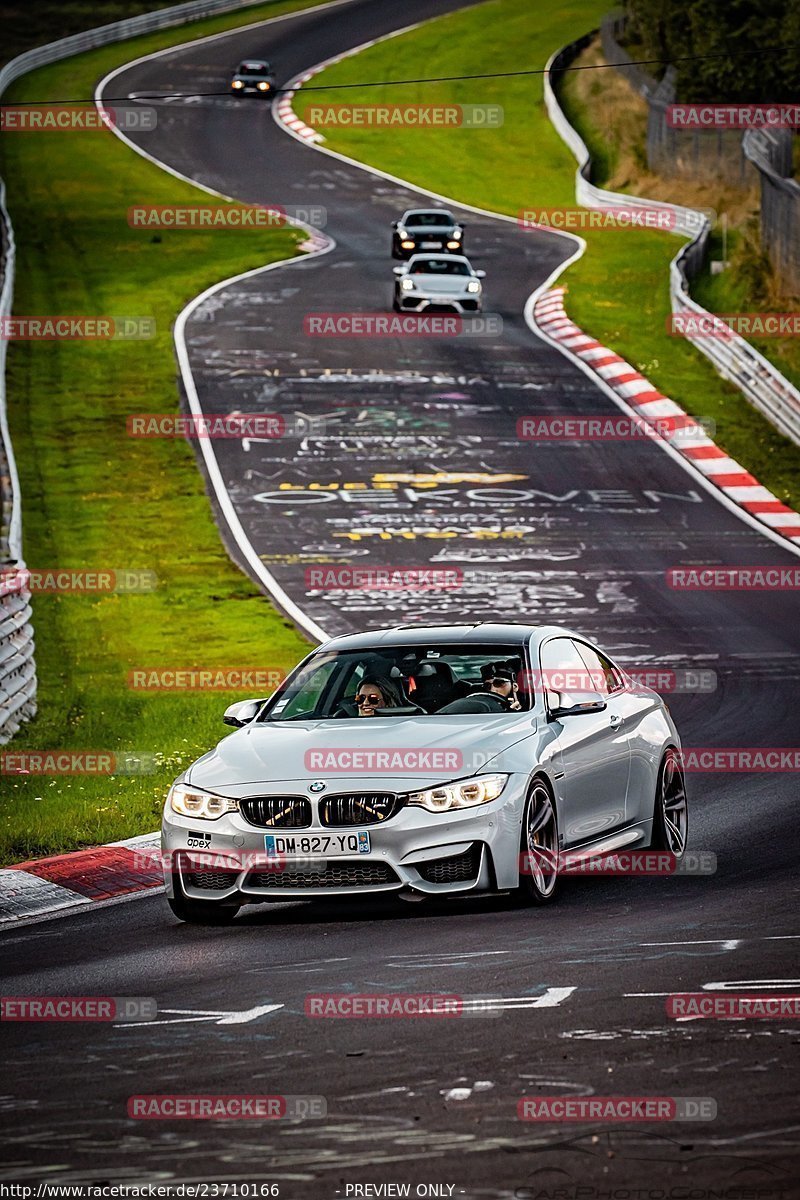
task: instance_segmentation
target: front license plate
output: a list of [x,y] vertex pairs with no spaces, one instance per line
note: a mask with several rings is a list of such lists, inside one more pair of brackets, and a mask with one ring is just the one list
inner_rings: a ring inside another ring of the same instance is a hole
[[420,244],[422,249],[437,249],[440,247],[441,243],[437,241],[424,241]]
[[368,831],[354,831],[349,833],[278,835],[265,834],[265,849],[268,857],[285,858],[306,858],[318,855],[324,857],[351,856],[355,854],[368,854],[370,850],[370,837]]

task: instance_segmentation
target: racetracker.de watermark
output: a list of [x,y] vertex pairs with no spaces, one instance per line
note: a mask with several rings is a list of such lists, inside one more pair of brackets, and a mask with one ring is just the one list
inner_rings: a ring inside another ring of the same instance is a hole
[[159,767],[159,757],[152,751],[87,750],[46,749],[29,751],[0,751],[0,775],[39,776],[60,776],[101,775],[106,776],[154,774]]
[[157,113],[154,107],[137,105],[127,106],[98,106],[90,102],[49,105],[0,105],[0,132],[91,132],[100,129],[116,128],[122,131],[149,132],[157,127]]
[[679,752],[684,771],[690,773],[792,773],[800,771],[800,748],[794,747],[685,747]]
[[634,1122],[711,1121],[717,1117],[717,1102],[711,1097],[623,1096],[554,1096],[524,1096],[518,1101],[517,1116],[520,1121],[577,1123],[592,1122],[626,1123]]
[[769,995],[740,992],[721,991],[715,992],[705,991],[698,993],[671,994],[667,999],[665,1008],[668,1016],[674,1019],[704,1018],[709,1019],[779,1019],[800,1017],[800,994]]
[[676,103],[666,106],[666,123],[669,128],[678,129],[772,129],[777,128],[800,129],[800,103],[716,103]]
[[672,207],[659,207],[618,206],[599,209],[591,209],[579,207],[545,208],[532,208],[520,210],[516,221],[520,228],[528,230],[547,228],[562,230],[631,229],[649,228],[653,229],[672,230],[676,227],[677,213]]
[[459,338],[500,336],[503,328],[502,318],[496,314],[476,315],[432,314],[415,312],[388,314],[379,314],[360,312],[320,312],[305,314],[303,322],[304,335],[311,337],[337,338],[436,337],[448,337]]
[[321,229],[327,224],[327,210],[324,206],[269,205],[207,204],[159,205],[142,203],[128,207],[126,223],[133,228],[178,230],[217,229],[251,230],[270,228],[283,228],[291,224],[302,224]]
[[187,848],[174,850],[143,849],[134,852],[134,870],[150,873],[158,870],[170,872],[181,870],[188,872],[212,871],[218,874],[231,876],[231,887],[241,873],[253,871],[275,873],[285,870],[324,874],[328,861],[320,857],[289,856],[279,852],[269,853],[265,850],[210,850],[212,835],[210,830],[187,831]]
[[502,127],[504,121],[504,109],[498,104],[423,104],[410,103],[396,104],[373,103],[369,104],[311,104],[305,110],[302,118],[307,125],[314,127],[374,128],[405,127],[417,129],[454,128],[485,129]]
[[379,748],[369,749],[345,746],[333,748],[313,748],[306,751],[304,757],[305,770],[316,772],[357,772],[361,774],[392,772],[421,774],[463,769],[464,759],[461,750],[450,748],[424,749],[412,747]]
[[740,312],[717,314],[674,313],[666,318],[666,331],[671,336],[691,338],[714,338],[728,341],[736,336],[761,338],[784,338],[800,336],[800,313],[794,312],[776,313]]
[[246,667],[188,668],[154,668],[140,667],[127,672],[128,687],[133,690],[175,691],[242,690],[273,690],[281,684],[285,677],[285,672],[277,668]]
[[0,996],[0,1020],[19,1022],[138,1022],[155,1020],[157,1014],[157,1003],[155,998],[146,997],[58,996]]
[[79,595],[105,593],[135,594],[152,592],[158,585],[158,579],[154,571],[147,569],[110,569],[82,570],[69,568],[36,569],[24,568],[0,568],[0,596],[23,591],[48,594],[59,593]]
[[305,1016],[316,1019],[393,1019],[499,1017],[502,1013],[502,999],[498,997],[432,993],[377,993],[373,994],[335,993],[307,994],[304,1003]]
[[673,590],[686,590],[735,591],[796,590],[800,588],[800,567],[781,567],[765,565],[739,567],[711,566],[686,566],[668,568],[665,574],[666,585]]
[[[639,666],[626,666],[625,671],[634,687],[647,687],[654,691],[680,694],[711,693],[717,689],[717,676],[714,670],[707,668],[700,669],[670,668],[652,665]],[[517,674],[517,684],[527,692],[548,691],[557,692],[596,691],[602,694],[607,691],[609,682],[606,672],[601,669],[572,669],[527,670]],[[471,572],[466,572],[465,577],[471,580]]]
[[112,341],[150,340],[156,336],[156,323],[154,317],[119,317],[103,315],[63,315],[42,314],[34,315],[0,317],[0,341],[73,341]]
[[464,573],[457,568],[403,567],[397,566],[375,567],[346,566],[317,566],[305,568],[305,587],[310,590],[335,591],[402,591],[423,592],[456,589],[463,585]]
[[[633,851],[599,855],[587,853],[571,852],[559,853],[556,873],[567,876],[657,877],[674,876],[709,876],[715,874],[717,869],[717,855],[712,852],[687,852],[680,858],[670,852],[658,851]],[[519,870],[524,875],[537,874],[539,866],[530,853],[523,853],[520,857]]]
[[186,416],[174,414],[155,414],[141,413],[129,415],[126,422],[127,434],[132,437],[153,438],[189,438],[206,439],[261,440],[279,438],[295,433],[292,422],[277,414],[266,413],[258,414],[208,414],[197,416]]
[[126,1104],[129,1118],[141,1120],[231,1120],[320,1119],[327,1115],[326,1099],[322,1096],[278,1095],[201,1095],[179,1094],[148,1094],[131,1096]]
[[697,419],[683,413],[679,416],[648,419],[637,416],[531,416],[519,417],[516,427],[517,437],[526,441],[637,441],[661,438],[675,442],[713,436],[715,432],[715,422],[709,418]]

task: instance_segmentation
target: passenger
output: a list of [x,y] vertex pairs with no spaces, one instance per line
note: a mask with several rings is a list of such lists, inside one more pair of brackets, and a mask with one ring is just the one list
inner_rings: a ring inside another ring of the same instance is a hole
[[383,708],[396,708],[404,706],[404,700],[394,683],[388,678],[384,676],[363,679],[359,685],[355,700],[359,716],[363,717],[374,716],[376,709]]

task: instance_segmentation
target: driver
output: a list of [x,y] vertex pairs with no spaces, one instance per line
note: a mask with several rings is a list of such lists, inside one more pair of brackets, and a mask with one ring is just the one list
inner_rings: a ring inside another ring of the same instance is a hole
[[503,700],[508,711],[521,711],[522,706],[519,699],[516,673],[513,668],[506,663],[501,662],[485,663],[481,669],[482,683],[483,690],[493,696]]

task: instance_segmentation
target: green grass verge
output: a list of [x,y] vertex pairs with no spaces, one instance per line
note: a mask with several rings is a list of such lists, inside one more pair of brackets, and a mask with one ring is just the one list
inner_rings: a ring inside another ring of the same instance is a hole
[[[331,148],[463,202],[513,215],[523,209],[574,206],[575,161],[550,124],[544,107],[541,75],[512,78],[316,91],[294,101],[300,116],[309,102],[352,103],[500,103],[506,112],[503,127],[494,130],[337,127],[321,128]],[[800,460],[795,447],[772,428],[733,387],[720,379],[702,355],[688,344],[665,333],[669,315],[668,266],[680,243],[674,236],[650,231],[588,230],[586,254],[562,278],[569,288],[568,312],[584,330],[622,354],[687,411],[716,422],[717,442],[787,504],[800,506]],[[531,12],[529,0],[491,0],[486,5],[440,18],[407,34],[390,39],[327,69],[314,79],[314,88],[367,81],[484,73],[543,67],[552,52],[594,27],[608,6],[605,0],[575,0],[565,5]],[[602,112],[587,111],[574,100],[568,77],[563,89],[567,113],[591,145],[602,141]]]
[[[9,862],[134,835],[156,829],[165,788],[183,766],[223,734],[221,709],[247,693],[133,692],[125,684],[133,666],[256,666],[289,669],[309,645],[226,557],[192,451],[185,442],[132,439],[125,433],[128,413],[177,411],[176,367],[170,326],[185,303],[216,280],[295,254],[298,235],[290,230],[196,232],[131,230],[126,212],[133,202],[164,204],[196,201],[206,196],[137,156],[107,131],[86,133],[10,135],[4,139],[2,168],[18,245],[15,313],[144,315],[156,317],[156,339],[132,342],[13,343],[9,348],[9,417],[22,488],[25,557],[30,567],[151,568],[161,583],[153,593],[92,597],[36,595],[33,602],[39,681],[39,717],[12,742],[16,749],[140,750],[160,755],[158,773],[143,776],[2,778],[0,861]],[[277,3],[102,49],[38,71],[17,83],[4,100],[90,98],[97,80],[115,66],[151,50],[310,4]]]

